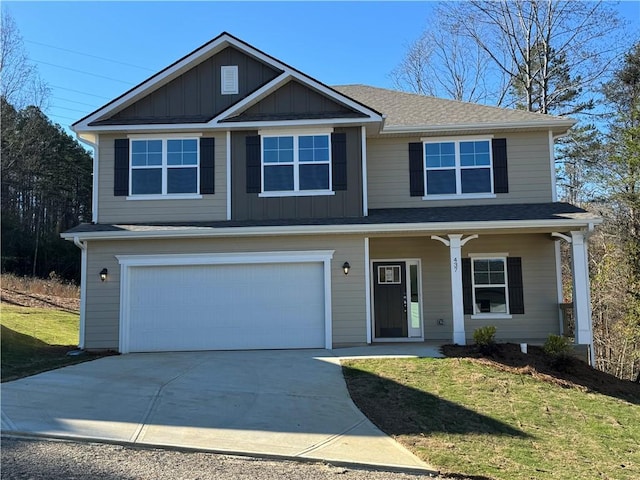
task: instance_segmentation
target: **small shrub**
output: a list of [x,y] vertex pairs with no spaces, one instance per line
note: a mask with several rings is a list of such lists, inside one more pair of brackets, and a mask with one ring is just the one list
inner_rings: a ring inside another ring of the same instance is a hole
[[573,347],[571,341],[566,337],[551,334],[543,345],[543,352],[550,357],[552,367],[558,370],[565,370],[571,362]]
[[496,344],[495,340],[496,328],[495,326],[490,325],[488,326],[480,327],[474,331],[473,336],[474,341],[480,352],[484,354],[491,354],[495,349]]

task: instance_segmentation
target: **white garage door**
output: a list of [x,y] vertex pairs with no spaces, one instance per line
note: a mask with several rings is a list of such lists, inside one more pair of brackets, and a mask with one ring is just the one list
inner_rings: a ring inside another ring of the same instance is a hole
[[324,267],[322,262],[307,263],[150,266],[137,266],[129,268],[128,321],[128,352],[236,349],[325,348],[325,322]]

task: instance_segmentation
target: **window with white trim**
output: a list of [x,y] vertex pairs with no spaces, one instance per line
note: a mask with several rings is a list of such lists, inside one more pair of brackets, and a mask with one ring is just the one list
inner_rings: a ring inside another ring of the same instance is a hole
[[199,186],[199,140],[194,138],[172,138],[168,139],[131,139],[130,180],[130,191],[132,196],[141,195],[197,194]]
[[477,258],[472,258],[472,285],[474,314],[500,313],[505,314],[509,314],[508,297],[508,284],[506,264],[506,258]]
[[479,139],[477,140],[460,140],[429,142],[424,142],[425,178],[425,196],[457,195],[474,194],[493,194],[493,185],[491,140]]
[[301,134],[299,135],[262,136],[262,192],[310,192],[327,193],[331,191],[331,134]]

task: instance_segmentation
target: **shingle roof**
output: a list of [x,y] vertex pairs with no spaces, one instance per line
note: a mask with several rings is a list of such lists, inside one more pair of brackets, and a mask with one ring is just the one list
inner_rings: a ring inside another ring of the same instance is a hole
[[344,85],[331,88],[386,115],[385,127],[406,127],[427,126],[431,127],[453,125],[459,128],[466,125],[481,124],[491,125],[512,123],[517,124],[535,124],[540,123],[541,125],[556,124],[560,127],[568,128],[572,123],[571,119],[519,110],[495,107],[397,91],[364,85]]
[[436,223],[452,223],[537,220],[548,221],[551,226],[554,221],[569,220],[584,221],[586,225],[590,221],[598,221],[598,217],[576,206],[561,202],[554,203],[441,207],[378,209],[371,209],[367,217],[320,218],[230,221],[153,223],[120,225],[96,224],[81,224],[65,232],[66,235],[95,232],[142,232],[159,231],[174,232],[187,229],[206,229],[258,227],[343,225],[364,225]]

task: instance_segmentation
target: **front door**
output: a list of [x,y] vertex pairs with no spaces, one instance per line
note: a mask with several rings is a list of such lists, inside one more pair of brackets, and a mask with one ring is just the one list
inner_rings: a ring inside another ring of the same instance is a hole
[[374,304],[375,338],[406,338],[408,334],[406,262],[373,262],[374,278]]
[[374,339],[409,339],[418,340],[423,338],[422,333],[420,260],[399,260],[397,261],[373,261],[373,274],[374,334]]

